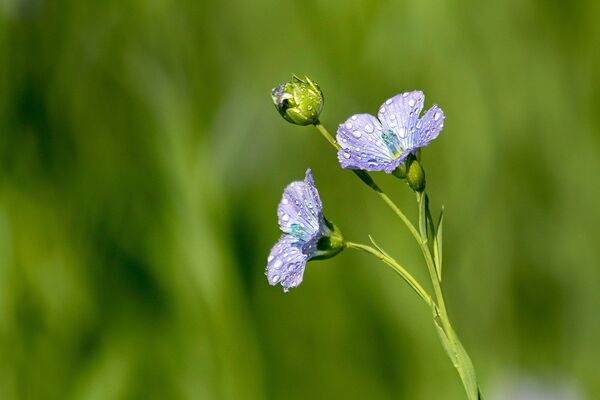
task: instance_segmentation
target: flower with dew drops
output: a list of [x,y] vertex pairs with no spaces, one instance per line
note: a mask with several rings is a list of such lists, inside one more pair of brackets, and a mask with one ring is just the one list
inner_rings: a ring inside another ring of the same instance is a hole
[[268,258],[265,273],[270,285],[281,284],[285,293],[291,288],[297,287],[302,281],[306,263],[310,260],[331,258],[344,249],[344,240],[337,227],[323,217],[323,206],[314,182],[311,170],[307,169],[304,181],[293,182],[285,188],[282,199],[279,204],[278,209],[279,226],[284,233],[272,249]]
[[338,153],[338,158],[342,167],[348,169],[359,169],[369,171],[383,171],[390,174],[411,155],[416,153],[419,148],[426,146],[438,136],[443,127],[444,117],[443,111],[434,104],[420,119],[419,116],[423,108],[424,96],[421,91],[412,91],[397,95],[387,100],[381,105],[377,118],[369,114],[355,114],[338,127],[336,139],[341,147]]

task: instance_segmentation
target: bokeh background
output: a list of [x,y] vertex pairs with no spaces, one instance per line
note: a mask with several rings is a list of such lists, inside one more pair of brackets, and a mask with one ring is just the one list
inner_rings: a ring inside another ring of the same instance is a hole
[[[346,251],[330,261],[310,263],[302,286],[286,295],[267,284],[263,271],[269,249],[279,236],[275,212],[283,187],[312,167],[329,218],[352,240],[366,242],[369,233],[423,281],[428,277],[415,243],[386,207],[350,173],[339,168],[333,151],[313,127],[296,127],[282,120],[271,105],[270,88],[296,74],[307,74],[320,83],[327,99],[321,121],[332,130],[352,113],[375,112],[385,99],[404,90],[423,89],[427,107],[437,102],[448,115],[443,133],[423,154],[434,209],[446,206],[444,285],[455,327],[473,358],[486,399],[600,399],[600,250],[599,241],[600,105],[600,1],[521,0],[373,1],[271,1],[1,0],[0,9],[0,399],[464,399],[463,390],[436,337],[428,311],[394,273],[367,256]],[[378,174],[378,181],[414,219],[414,197],[403,182]]]

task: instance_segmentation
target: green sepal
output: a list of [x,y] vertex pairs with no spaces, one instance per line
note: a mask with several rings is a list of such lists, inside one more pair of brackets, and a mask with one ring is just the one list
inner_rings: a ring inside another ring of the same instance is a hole
[[317,243],[317,250],[315,255],[310,260],[322,260],[331,258],[340,253],[345,247],[345,242],[341,231],[331,222],[325,218],[325,230],[322,236]]
[[394,170],[391,174],[400,179],[404,179],[406,178],[407,170],[407,162],[404,162],[395,169]]

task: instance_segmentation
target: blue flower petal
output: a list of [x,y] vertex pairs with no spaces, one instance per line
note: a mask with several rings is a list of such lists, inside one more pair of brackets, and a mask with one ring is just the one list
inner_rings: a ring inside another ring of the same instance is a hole
[[400,146],[403,150],[411,149],[415,145],[414,136],[416,132],[416,125],[418,121],[419,115],[422,110],[424,101],[424,96],[421,91],[403,92],[387,100],[381,106],[379,110],[378,117],[385,129],[391,130],[397,135]]
[[[394,134],[385,130],[379,120],[373,116],[368,114],[358,114],[351,117],[338,127],[336,138],[341,148],[338,152],[338,159],[342,167],[348,169],[358,169],[370,171],[393,171],[400,162],[397,160],[400,155],[400,151],[392,143],[397,141]],[[385,139],[391,137],[391,141]]]
[[305,268],[308,256],[303,253],[297,238],[289,235],[283,235],[272,249],[268,258],[265,274],[267,276],[269,284],[273,286],[281,283],[282,286],[285,293],[291,288],[297,287],[302,281]]
[[426,146],[439,135],[444,125],[444,121],[445,117],[443,112],[437,105],[433,105],[417,123],[416,146],[418,148]]
[[313,180],[312,174],[310,168],[306,172],[305,180],[293,182],[284,189],[283,196],[278,208],[278,212],[279,224],[282,231],[305,242],[311,242],[321,233],[323,217],[323,206]]

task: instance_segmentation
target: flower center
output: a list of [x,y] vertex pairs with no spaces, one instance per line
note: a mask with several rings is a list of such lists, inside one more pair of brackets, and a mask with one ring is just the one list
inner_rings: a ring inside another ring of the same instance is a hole
[[389,129],[381,134],[381,138],[389,150],[395,158],[399,157],[402,150],[397,135],[390,129]]
[[297,238],[301,238],[305,232],[305,229],[299,224],[298,224],[295,223],[290,225],[291,230],[290,230],[289,234]]

